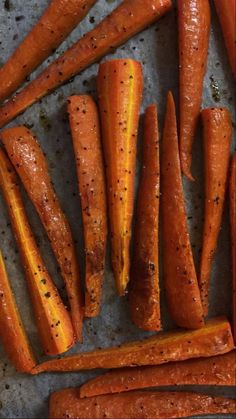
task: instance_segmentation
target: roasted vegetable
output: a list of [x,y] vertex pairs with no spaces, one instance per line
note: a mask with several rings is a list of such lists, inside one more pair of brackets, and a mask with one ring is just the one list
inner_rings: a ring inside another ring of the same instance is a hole
[[230,196],[230,216],[231,236],[231,240],[232,262],[232,288],[233,293],[232,310],[233,332],[234,340],[236,345],[236,151],[232,158],[230,176],[229,192]]

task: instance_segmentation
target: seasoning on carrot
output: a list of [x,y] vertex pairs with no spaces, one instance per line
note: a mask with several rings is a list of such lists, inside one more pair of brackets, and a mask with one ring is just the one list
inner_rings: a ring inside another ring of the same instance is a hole
[[230,324],[224,317],[209,320],[203,328],[189,331],[184,330],[182,331],[162,332],[141,341],[132,342],[116,347],[109,348],[82,353],[80,353],[57,360],[51,360],[38,365],[33,369],[33,373],[35,374],[47,371],[59,371],[61,372],[86,370],[100,368],[118,368],[130,366],[155,365],[161,364],[173,361],[180,361],[193,358],[204,357],[208,357],[229,352],[234,348],[234,344]]
[[136,156],[136,149],[139,114],[142,96],[143,84],[142,69],[140,63],[131,59],[117,59],[102,63],[99,67],[97,83],[100,112],[102,128],[102,138],[105,161],[109,217],[111,234],[111,253],[112,265],[117,287],[118,295],[124,295],[129,281],[130,261],[130,250],[131,230],[134,202],[134,187]]
[[233,334],[235,343],[236,345],[236,151],[232,158],[230,176],[229,192],[230,196],[230,216],[231,238],[232,264],[232,279],[233,281],[232,288],[233,293],[232,310]]
[[16,95],[0,109],[0,128],[14,118],[20,113],[44,96],[107,54],[125,42],[131,37],[156,21],[168,11],[171,7],[171,0],[124,0],[111,14],[106,17],[91,31],[86,34],[69,49],[56,60],[22,91]]
[[202,111],[203,132],[204,152],[205,180],[205,210],[204,221],[203,242],[200,266],[199,283],[203,307],[205,316],[208,312],[208,298],[211,270],[213,260],[220,228],[224,203],[227,177],[229,165],[231,140],[232,140],[232,127],[231,116],[229,112],[226,108],[209,108]]
[[13,230],[20,252],[33,305],[34,312],[39,334],[45,353],[50,355],[57,354],[67,351],[74,343],[74,333],[68,312],[64,306],[58,292],[49,275],[40,254],[27,219],[20,193],[18,182],[14,169],[4,152],[0,149],[0,187],[6,202]]
[[82,340],[83,310],[84,312],[82,293],[80,288],[79,271],[75,247],[70,227],[65,215],[62,210],[60,204],[53,188],[49,174],[46,160],[42,150],[34,135],[24,126],[21,126],[8,129],[0,133],[0,139],[4,145],[10,159],[19,175],[28,194],[35,207],[48,235],[53,250],[59,265],[62,276],[65,282],[71,310],[72,323],[78,340]]
[[105,179],[103,167],[103,160],[101,144],[99,120],[96,104],[90,96],[82,95],[84,96],[72,96],[68,98],[68,109],[72,136],[77,170],[77,175],[81,201],[86,261],[85,285],[86,289],[85,298],[85,316],[89,317],[93,317],[99,314],[101,302],[102,287],[104,276],[107,234],[106,196]]
[[173,98],[170,92],[167,99],[167,105],[163,136],[161,172],[162,176],[162,207],[163,255],[163,261],[164,281],[169,309],[172,317],[174,321],[178,326],[186,328],[198,328],[204,325],[203,312],[198,284],[193,258],[187,224],[187,219],[184,204],[184,195],[182,183],[179,156],[175,106]]
[[190,180],[194,180],[191,173],[192,151],[192,146],[199,116],[202,97],[203,81],[206,68],[210,28],[210,8],[208,0],[178,0],[178,15],[179,37],[179,78],[180,90],[179,94],[180,98],[180,158],[182,171]]
[[159,211],[160,178],[159,155],[159,139],[158,130],[157,109],[155,105],[151,105],[146,109],[144,121],[143,156],[141,179],[139,188],[134,240],[134,254],[131,266],[131,276],[129,292],[129,304],[132,320],[139,327],[145,330],[160,330],[161,326],[160,311],[159,272],[158,251],[158,233]]

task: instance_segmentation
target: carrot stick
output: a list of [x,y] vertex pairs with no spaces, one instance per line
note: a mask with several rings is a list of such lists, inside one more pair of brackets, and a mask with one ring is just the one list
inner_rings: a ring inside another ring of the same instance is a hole
[[62,353],[69,349],[74,344],[74,334],[71,322],[67,311],[62,302],[57,290],[48,273],[41,257],[36,243],[33,237],[31,229],[28,223],[20,193],[18,182],[14,169],[4,152],[0,149],[0,186],[7,205],[8,210],[13,229],[20,252],[33,305],[38,330],[45,353],[50,355]]
[[186,215],[184,204],[184,196],[179,158],[178,142],[176,121],[175,106],[174,101],[171,93],[168,93],[167,105],[163,136],[161,173],[162,175],[162,220],[163,242],[163,259],[164,281],[166,290],[168,305],[174,322],[179,326],[186,328],[198,328],[202,326],[204,322],[203,317],[203,312],[194,264],[188,231]]
[[229,353],[209,358],[202,358],[167,364],[163,365],[121,369],[108,372],[102,375],[90,380],[80,387],[80,398],[91,397],[100,395],[117,393],[146,388],[161,386],[192,385],[207,385],[232,386],[236,386],[236,355],[234,350]]
[[221,397],[215,397],[203,394],[182,392],[170,392],[140,391],[110,395],[106,395],[84,399],[80,399],[79,394],[79,389],[70,388],[58,391],[52,394],[50,398],[49,411],[49,419],[67,418],[88,419],[104,419],[102,418],[116,419],[120,418],[125,419],[141,419],[145,418],[152,419],[166,419],[186,417],[205,414],[224,414],[236,412],[235,400]]
[[86,267],[85,282],[86,286],[85,303],[85,315],[88,317],[93,317],[98,315],[100,310],[102,287],[104,276],[104,271],[106,250],[107,230],[106,199],[105,179],[104,175],[99,122],[98,114],[96,106],[92,98],[84,95],[85,96],[71,96],[68,100],[68,109],[76,163],[79,188],[81,200],[86,260]]
[[192,146],[194,138],[199,115],[202,97],[203,81],[206,68],[210,28],[210,8],[208,0],[178,0],[179,52],[179,77],[180,89],[179,93],[180,101],[180,158],[182,171],[190,180],[194,180],[191,173],[192,151]]
[[119,59],[117,60],[107,61],[100,65],[97,82],[98,94],[103,136],[102,137],[106,168],[108,203],[109,216],[111,235],[111,256],[113,269],[117,287],[117,291],[119,295],[124,295],[129,278],[130,262],[130,250],[131,230],[134,202],[134,181],[135,175],[136,153],[137,134],[139,117],[143,86],[142,68],[139,62],[129,59]]
[[22,91],[16,95],[0,109],[0,128],[14,118],[20,113],[44,96],[101,58],[125,42],[130,38],[156,21],[170,9],[171,5],[171,0],[124,0],[114,11],[103,20],[91,31],[86,34],[69,49],[56,60]]
[[60,359],[52,360],[43,363],[35,367],[33,371],[35,374],[47,371],[59,371],[61,372],[86,370],[98,368],[118,368],[130,366],[155,365],[173,361],[179,361],[192,358],[207,357],[230,352],[234,347],[233,339],[229,322],[224,318],[216,318],[208,321],[203,328],[191,331],[160,332],[160,333],[141,341],[131,342],[121,346],[77,354]]
[[36,138],[25,126],[20,126],[8,129],[0,133],[0,137],[11,160],[11,161],[19,175],[28,194],[35,207],[47,233],[53,250],[61,271],[62,276],[65,282],[71,310],[72,323],[78,340],[82,340],[83,308],[83,301],[79,278],[79,270],[75,248],[70,227],[65,215],[62,210],[60,204],[53,188],[49,174],[46,160],[42,150]]
[[8,98],[25,80],[33,71],[36,68],[56,49],[84,17],[95,2],[97,0],[51,0],[49,5],[39,20],[0,70],[0,102]]
[[159,139],[158,130],[157,109],[155,105],[151,105],[146,109],[144,121],[143,156],[141,179],[139,188],[134,241],[134,255],[131,267],[131,277],[129,293],[129,303],[132,320],[137,326],[146,330],[160,330],[161,326],[160,311],[159,271],[158,254],[158,229],[159,207],[160,182],[159,165]]
[[205,212],[204,221],[203,242],[200,266],[199,282],[202,301],[205,315],[208,313],[208,297],[211,269],[221,224],[224,201],[225,197],[226,185],[230,155],[230,149],[232,137],[232,125],[230,113],[226,108],[209,108],[202,111],[203,131],[204,153],[205,179]]
[[15,367],[17,371],[21,372],[30,373],[32,369],[37,365],[29,342],[24,328],[20,314],[18,310],[14,295],[11,288],[5,266],[1,251],[0,252],[0,339],[7,355]]
[[229,191],[230,195],[230,216],[231,236],[231,240],[232,260],[232,268],[233,290],[233,302],[232,309],[233,331],[233,335],[236,344],[236,151],[232,158],[231,166],[230,179]]

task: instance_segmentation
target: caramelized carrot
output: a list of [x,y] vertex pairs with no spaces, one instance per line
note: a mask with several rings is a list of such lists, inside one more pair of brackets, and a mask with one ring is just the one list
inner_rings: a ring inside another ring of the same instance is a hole
[[232,311],[233,329],[233,333],[235,342],[236,344],[236,151],[232,158],[231,166],[230,179],[229,191],[230,195],[230,216],[231,236],[231,240],[232,260],[232,268],[233,290],[233,300]]
[[210,8],[208,0],[178,0],[179,43],[179,76],[180,90],[179,94],[180,98],[180,158],[182,171],[190,180],[194,180],[191,173],[192,151],[192,146],[195,134],[197,123],[199,116],[202,97],[203,81],[206,68],[210,28]]
[[82,212],[84,235],[86,262],[85,284],[86,288],[85,301],[85,315],[88,317],[93,317],[98,315],[100,310],[102,287],[103,282],[106,250],[107,230],[106,199],[106,194],[100,133],[99,120],[96,105],[91,97],[85,96],[71,96],[68,100],[68,109],[76,163],[79,188],[82,207]]
[[129,281],[131,227],[133,214],[134,200],[134,186],[136,155],[136,149],[138,125],[143,86],[142,68],[139,62],[129,59],[117,59],[119,60],[106,61],[100,65],[97,82],[99,102],[102,127],[102,137],[106,169],[108,204],[109,216],[111,235],[111,255],[113,270],[119,295],[124,295]]
[[129,303],[132,320],[137,326],[146,330],[160,330],[161,326],[160,311],[159,271],[158,254],[158,236],[159,202],[160,187],[159,160],[159,137],[158,130],[157,109],[155,105],[151,105],[146,109],[144,121],[143,156],[141,179],[139,189],[135,229],[134,248],[134,255],[131,267],[131,277],[129,293]]
[[31,297],[39,334],[45,353],[50,355],[57,354],[67,351],[74,344],[74,334],[69,315],[61,300],[60,296],[47,271],[29,226],[21,197],[17,178],[13,167],[3,151],[0,149],[0,186],[7,205],[8,210],[13,229],[19,249],[25,271]]
[[204,324],[203,313],[198,285],[188,231],[186,214],[184,204],[184,195],[182,183],[179,156],[175,106],[172,95],[169,92],[167,100],[167,105],[163,136],[161,174],[162,172],[162,220],[163,242],[163,260],[164,280],[166,291],[168,304],[172,318],[178,326],[186,328],[199,328]]
[[200,267],[199,282],[202,301],[205,315],[208,313],[208,298],[211,269],[221,224],[224,201],[225,197],[226,185],[230,155],[230,149],[232,138],[232,125],[230,113],[226,108],[209,108],[202,111],[203,131],[204,153],[205,179],[205,213],[204,220],[203,243]]
[[137,33],[141,31],[156,21],[171,8],[171,0],[124,0],[111,14],[106,17],[91,31],[86,34],[69,49],[56,60],[33,81],[25,88],[0,108],[0,128],[14,118],[20,113],[44,96],[98,60],[103,56],[112,51]]

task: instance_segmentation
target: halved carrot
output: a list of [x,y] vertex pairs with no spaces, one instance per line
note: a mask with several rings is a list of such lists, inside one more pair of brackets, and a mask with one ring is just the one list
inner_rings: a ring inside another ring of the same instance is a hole
[[179,37],[179,79],[180,89],[179,93],[180,101],[180,158],[182,171],[190,180],[194,180],[191,173],[192,151],[192,146],[195,134],[197,123],[200,113],[200,109],[202,97],[203,81],[206,68],[210,28],[210,8],[208,0],[178,0],[178,15]]
[[236,151],[232,158],[231,166],[230,179],[229,189],[230,199],[230,216],[231,236],[231,240],[232,262],[232,286],[233,290],[232,313],[233,329],[233,333],[235,344],[236,342]]
[[200,266],[199,282],[204,314],[207,315],[208,311],[208,298],[211,270],[213,260],[220,228],[226,189],[226,184],[228,172],[230,156],[230,149],[232,138],[232,127],[231,116],[229,112],[226,108],[209,108],[202,111],[203,132],[204,152],[205,180],[205,212],[204,221],[203,242]]
[[167,106],[164,127],[162,146],[161,173],[162,175],[162,207],[163,255],[163,261],[164,281],[169,309],[172,317],[174,321],[178,326],[186,328],[198,328],[204,325],[203,312],[191,247],[188,230],[186,213],[184,203],[184,195],[182,183],[179,156],[175,106],[173,98],[170,92],[167,99]]
[[93,317],[99,314],[101,302],[102,287],[104,276],[104,271],[106,251],[107,231],[106,198],[106,191],[101,144],[99,120],[96,105],[91,96],[72,96],[68,98],[68,109],[76,163],[79,188],[82,207],[82,212],[84,235],[86,262],[85,284],[86,288],[85,301],[85,316],[89,317]]
[[157,109],[155,105],[151,105],[146,109],[144,121],[144,133],[142,149],[143,155],[141,178],[138,195],[137,211],[134,238],[134,254],[131,266],[131,276],[129,292],[129,304],[132,320],[137,326],[146,330],[160,330],[161,326],[160,311],[159,272],[158,249],[158,234],[159,212],[160,179],[159,154],[159,137],[158,130]]
[[119,295],[124,295],[129,281],[131,228],[134,204],[134,187],[136,156],[136,149],[139,114],[142,96],[143,84],[142,68],[140,63],[131,59],[118,59],[104,62],[100,65],[98,74],[97,83],[102,130],[102,137],[106,169],[108,204],[109,216],[111,235],[111,254],[112,264],[118,292]]
[[118,368],[130,366],[157,365],[173,361],[180,361],[192,358],[204,357],[208,357],[229,352],[234,348],[234,344],[230,324],[226,319],[221,317],[209,320],[203,328],[190,331],[182,331],[162,332],[141,341],[131,342],[120,346],[76,354],[59,359],[51,360],[38,365],[33,369],[33,373],[35,374],[47,371],[59,371],[61,372],[86,370],[100,368]]
[[0,102],[8,98],[25,80],[33,71],[36,68],[58,47],[74,28],[85,16],[96,0],[51,0],[50,3],[39,20],[9,58],[0,70]]
[[14,118],[20,113],[44,96],[98,60],[103,56],[112,51],[133,36],[157,20],[171,8],[171,0],[124,0],[111,14],[106,17],[91,31],[86,34],[61,56],[56,60],[22,91],[16,95],[0,109],[0,128]]
[[21,197],[17,178],[13,167],[3,151],[0,149],[0,187],[6,202],[13,230],[19,249],[25,271],[31,297],[39,334],[45,353],[50,355],[57,354],[67,351],[74,343],[74,333],[68,312],[64,306],[56,288],[51,279],[47,271],[29,226]]
[[79,270],[75,248],[71,230],[66,217],[62,210],[58,199],[53,188],[49,174],[46,159],[40,146],[35,136],[25,126],[20,126],[5,130],[0,133],[0,139],[4,145],[10,159],[19,175],[26,190],[37,211],[46,231],[61,271],[62,276],[65,282],[71,310],[72,323],[78,340],[82,340],[83,310],[83,299],[80,287]]

